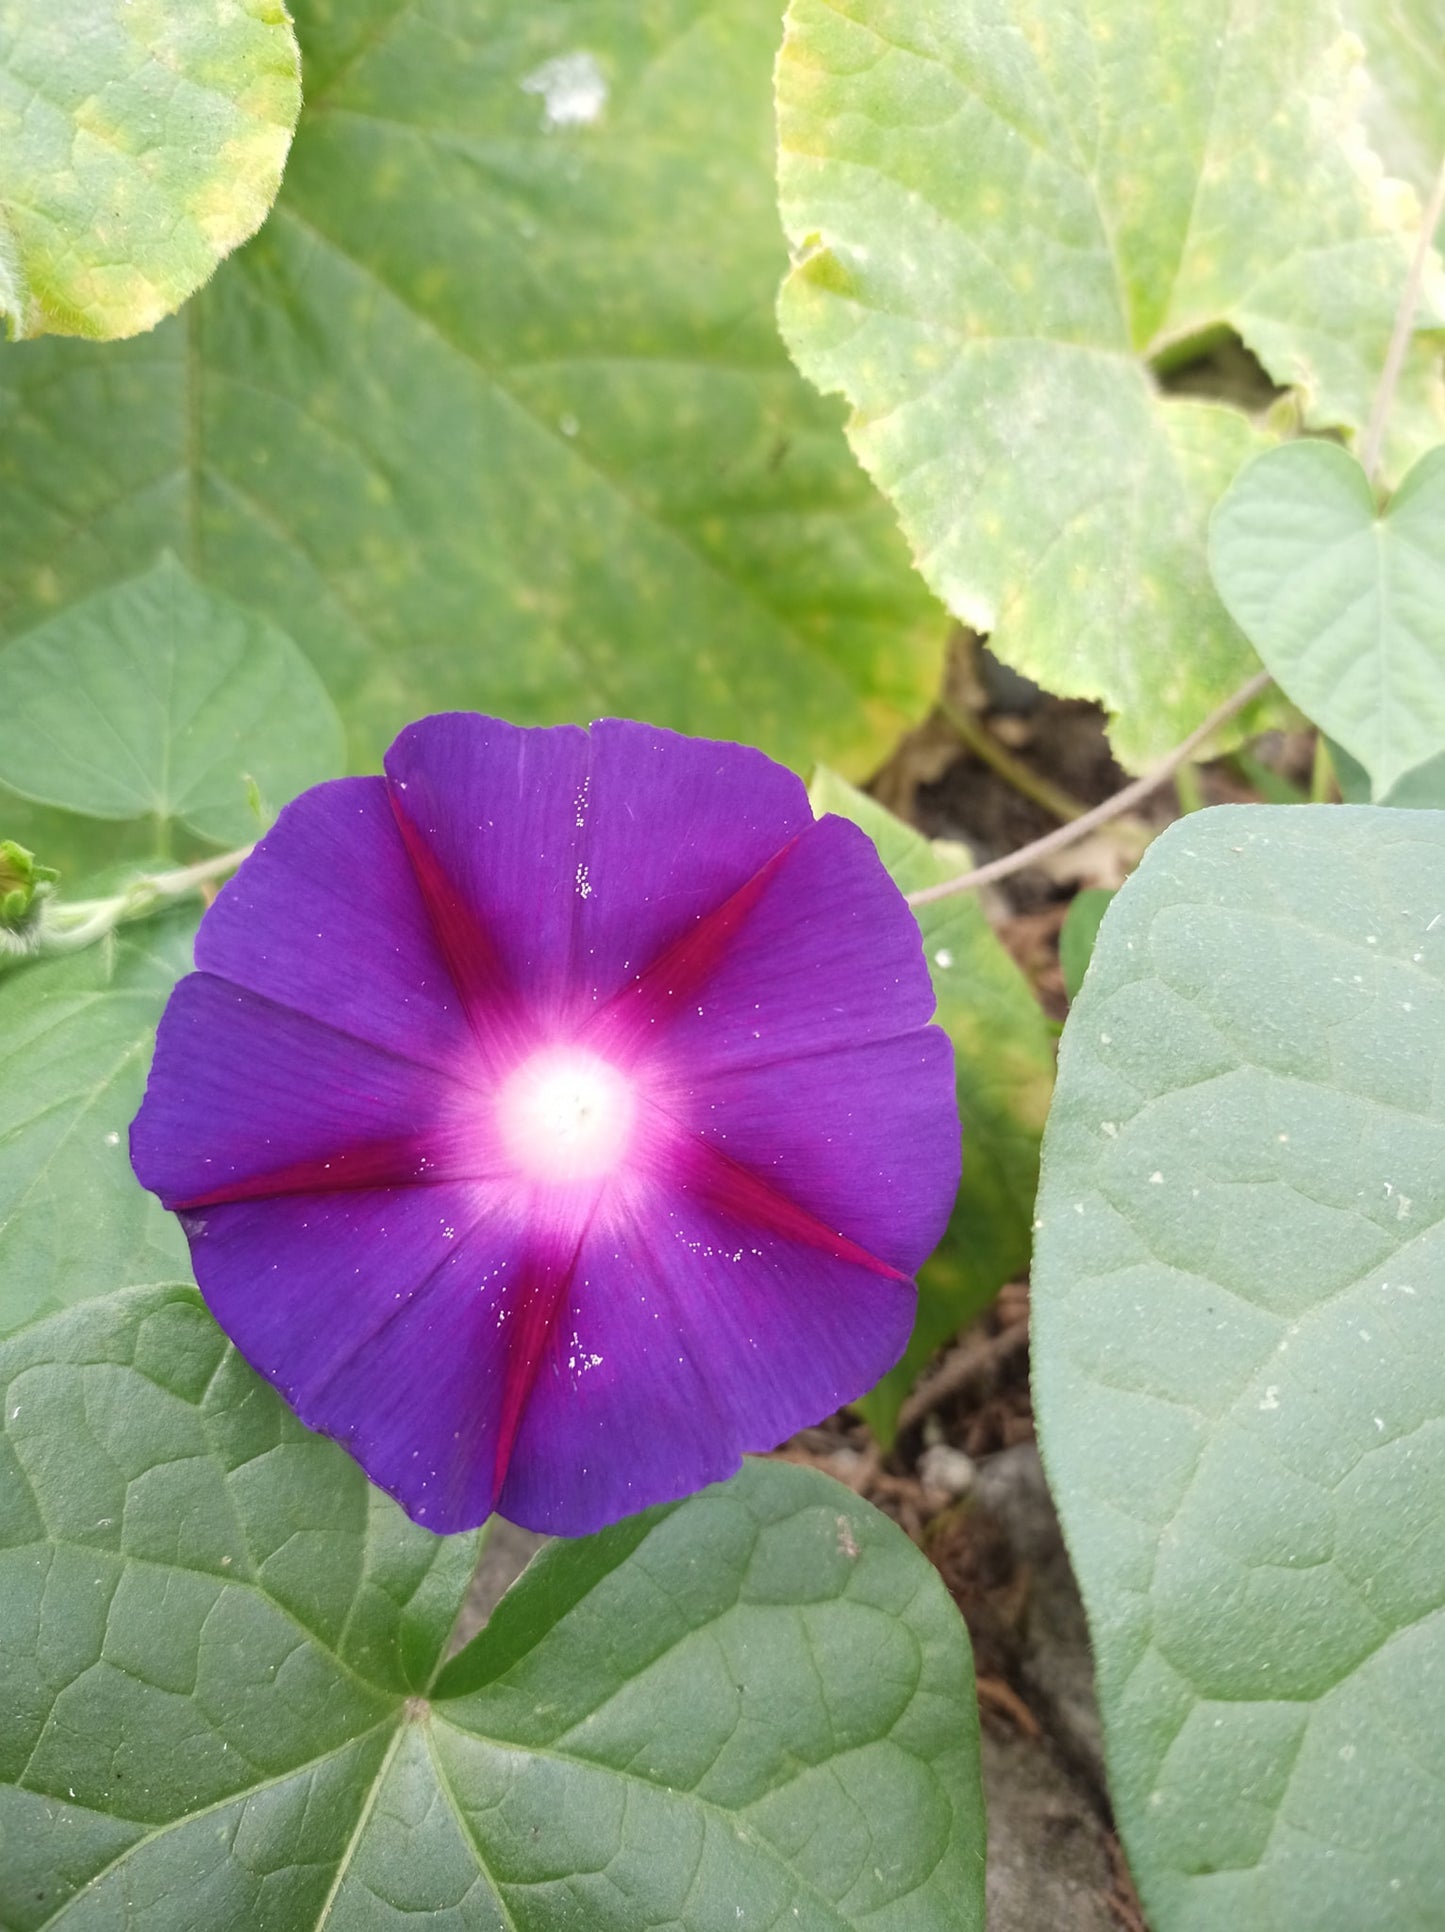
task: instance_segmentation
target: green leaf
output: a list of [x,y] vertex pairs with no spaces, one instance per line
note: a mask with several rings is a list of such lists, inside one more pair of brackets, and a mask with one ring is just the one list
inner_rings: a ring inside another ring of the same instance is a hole
[[[95,876],[127,865],[131,870],[150,869],[167,862],[157,850],[158,826],[151,820],[103,821],[42,807],[0,785],[0,835],[13,837],[55,868],[59,875],[59,891],[69,898],[89,889],[88,882]],[[195,851],[186,850],[185,859],[209,854],[212,848],[197,845]]]
[[1417,463],[1379,516],[1370,483],[1357,459],[1333,443],[1306,439],[1270,452],[1245,468],[1216,508],[1210,526],[1210,565],[1221,597],[1287,695],[1368,771],[1377,801],[1391,792],[1405,775],[1436,756],[1445,737],[1445,448]]
[[200,584],[266,614],[306,651],[344,715],[354,768],[373,768],[392,734],[420,711],[471,706],[530,724],[616,713],[754,743],[804,768],[822,751],[858,771],[872,767],[931,698],[941,666],[944,617],[910,567],[890,510],[859,471],[841,432],[841,412],[797,376],[777,336],[772,304],[787,259],[774,205],[770,79],[779,26],[775,0],[674,0],[640,9],[626,0],[345,7],[304,0],[295,7],[310,96],[273,218],[179,319],[132,346],[32,343],[0,354],[0,621],[12,636],[173,550]]
[[300,105],[299,53],[281,0],[0,0],[0,308],[16,338],[47,332],[102,338],[134,336],[177,308],[209,277],[218,262],[259,227],[275,197]]
[[1445,1520],[1439,1508],[1445,1453],[1445,814],[1260,805],[1203,811],[1169,828],[1119,895],[1064,1033],[1056,1100],[1046,1137],[1033,1287],[1034,1391],[1046,1461],[1091,1620],[1116,1810],[1154,1932],[1235,1932],[1244,1927],[1404,1932],[1436,1923],[1445,1893]]
[[399,1716],[432,1679],[474,1564],[476,1536],[440,1539],[410,1523],[336,1446],[309,1435],[228,1346],[190,1290],[122,1294],[31,1328],[0,1348],[5,1512],[0,1530],[0,1699],[8,1717],[0,1738],[0,1922],[18,1932],[52,1923],[140,1922],[162,1929],[310,1926],[357,1826],[362,1801],[393,1749]]
[[178,1225],[136,1181],[129,1164],[128,1129],[142,1097],[159,1017],[176,979],[189,969],[197,916],[189,908],[128,927],[117,937],[68,956],[40,959],[0,975],[0,1335],[61,1307],[129,1285],[189,1278],[189,1263]]
[[1070,904],[1059,933],[1059,959],[1066,992],[1070,1002],[1077,997],[1090,962],[1102,920],[1116,894],[1109,889],[1088,888],[1077,893]]
[[438,1539],[407,1522],[336,1446],[308,1435],[240,1360],[192,1296],[134,1293],[33,1328],[0,1349],[6,1508],[0,1533],[0,1833],[0,1921],[11,1929],[141,1922],[158,1932],[395,1928],[416,1921],[496,1932],[625,1932],[660,1924],[701,1932],[745,1922],[824,1932],[955,1932],[983,1926],[983,1822],[972,1673],[965,1630],[936,1573],[890,1521],[816,1471],[753,1461],[729,1484],[542,1553],[474,1644],[436,1675],[478,1539]]
[[1411,182],[1423,197],[1428,195],[1445,154],[1445,30],[1437,0],[1346,0],[1345,11],[1350,27],[1364,40],[1370,85],[1364,108],[1371,138],[1392,172]]
[[0,653],[0,781],[36,801],[103,818],[176,821],[217,844],[243,843],[265,829],[248,798],[249,780],[257,786],[271,815],[304,788],[337,774],[345,757],[341,725],[321,683],[290,639],[268,622],[202,589],[171,556],[165,558],[143,576],[82,601]]
[[1309,792],[1246,748],[1238,751],[1233,755],[1233,762],[1241,777],[1258,794],[1261,802],[1278,805],[1310,803]]
[[1399,807],[1422,809],[1445,809],[1445,754],[1438,754],[1407,774],[1387,793],[1376,801],[1368,772],[1342,747],[1331,741],[1329,749],[1342,797],[1346,803],[1377,803]]
[[[1231,406],[1161,393],[1157,379],[1233,329],[1315,423],[1356,427],[1365,420],[1405,275],[1418,213],[1412,196],[1385,190],[1355,118],[1357,48],[1326,0],[1239,9],[1222,0],[1145,17],[1135,0],[843,0],[792,0],[778,74],[781,209],[797,257],[779,311],[785,336],[806,373],[853,404],[850,439],[868,471],[893,499],[928,584],[1003,657],[1057,693],[1099,698],[1115,711],[1114,748],[1134,768],[1162,755],[1254,670],[1254,657],[1210,589],[1204,552],[1207,512],[1244,460],[1265,445],[1265,433]],[[1422,348],[1395,420],[1412,451],[1445,433],[1437,376]],[[1258,709],[1232,727],[1237,740],[1262,724]]]
[[[917,916],[938,1002],[936,1018],[953,1040],[963,1141],[963,1178],[953,1217],[942,1242],[918,1275],[919,1307],[911,1343],[900,1363],[858,1406],[880,1439],[891,1440],[899,1410],[920,1370],[937,1347],[984,1307],[1028,1262],[1040,1138],[1051,1095],[1054,1055],[1049,1027],[1031,987],[990,926],[973,894],[962,894],[918,908]],[[809,792],[816,812],[848,817],[869,833],[894,881],[907,893],[958,876],[972,861],[961,845],[930,841],[827,769],[817,772]]]

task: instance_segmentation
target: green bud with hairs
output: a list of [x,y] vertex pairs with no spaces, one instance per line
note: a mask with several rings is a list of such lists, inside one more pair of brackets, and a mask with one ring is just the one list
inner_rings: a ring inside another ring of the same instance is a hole
[[44,906],[59,875],[51,868],[38,864],[30,851],[12,840],[0,840],[0,955],[25,955],[37,948]]

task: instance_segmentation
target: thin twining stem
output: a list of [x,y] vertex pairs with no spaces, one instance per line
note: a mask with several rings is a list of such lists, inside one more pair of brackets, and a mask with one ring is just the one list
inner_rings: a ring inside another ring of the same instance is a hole
[[1385,430],[1413,330],[1424,273],[1436,229],[1445,211],[1445,162],[1443,162],[1422,219],[1418,240],[1396,317],[1383,368],[1358,456],[1368,478],[1373,481],[1381,455]]
[[1222,703],[1205,721],[1150,771],[1080,817],[1013,852],[953,878],[907,895],[909,906],[918,907],[1013,874],[1049,854],[1077,842],[1099,826],[1121,816],[1166,782],[1220,726],[1260,695],[1272,680],[1269,671],[1260,671]]
[[43,953],[68,952],[90,945],[123,923],[149,915],[161,906],[188,896],[232,874],[255,848],[248,845],[189,866],[138,876],[117,894],[107,898],[69,902],[59,901],[47,905],[38,949]]

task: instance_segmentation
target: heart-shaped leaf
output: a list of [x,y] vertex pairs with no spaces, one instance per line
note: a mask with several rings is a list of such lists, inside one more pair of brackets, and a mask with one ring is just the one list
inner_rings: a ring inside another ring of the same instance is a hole
[[1445,815],[1359,807],[1255,807],[1193,813],[1156,841],[1110,911],[1062,1040],[1058,1090],[1045,1142],[1033,1287],[1035,1397],[1046,1461],[1090,1615],[1116,1810],[1154,1932],[1241,1932],[1241,1928],[1411,1932],[1438,1922],[1445,1879],[1445,1514]]
[[[919,1303],[913,1336],[901,1363],[858,1405],[879,1437],[890,1440],[899,1410],[928,1356],[1027,1266],[1040,1140],[1052,1090],[1054,1054],[1049,1025],[1029,984],[992,929],[975,896],[965,894],[921,906],[917,916],[937,1000],[937,1019],[953,1041],[964,1154],[962,1182],[949,1230],[918,1276]],[[971,862],[966,847],[928,839],[826,768],[816,775],[809,790],[815,810],[847,816],[868,832],[899,888],[907,893],[962,874]]]
[[179,318],[133,346],[27,343],[0,358],[0,628],[13,637],[173,551],[200,584],[263,613],[294,639],[322,675],[348,726],[354,768],[372,769],[392,735],[419,712],[467,706],[535,724],[621,713],[712,736],[744,738],[803,768],[822,755],[867,770],[932,696],[941,659],[944,617],[912,570],[889,509],[856,468],[832,405],[796,374],[777,335],[772,304],[787,259],[776,216],[770,79],[778,32],[777,0],[639,8],[629,0],[343,6],[296,0],[309,91],[280,198],[262,233]]
[[[1231,329],[1320,424],[1357,426],[1365,420],[1407,269],[1418,208],[1409,193],[1387,194],[1358,122],[1358,49],[1329,0],[1239,8],[1214,0],[1146,20],[1135,0],[792,0],[778,72],[781,207],[797,261],[780,301],[783,330],[803,370],[853,405],[850,437],[867,470],[894,501],[927,582],[1008,661],[1056,692],[1100,698],[1115,712],[1115,749],[1134,767],[1163,754],[1254,670],[1253,656],[1210,588],[1204,549],[1208,510],[1265,434],[1241,409],[1161,391],[1159,377]],[[1438,440],[1445,428],[1433,358],[1420,349],[1393,419],[1404,451]]]
[[1445,745],[1445,448],[1428,455],[1412,469],[1382,514],[1377,514],[1372,488],[1356,458],[1335,444],[1307,439],[1270,452],[1245,468],[1215,509],[1210,528],[1210,564],[1220,596],[1282,688],[1302,710],[1367,769],[1377,802]]
[[282,0],[32,0],[11,0],[0,9],[0,311],[19,338],[49,332],[103,338],[130,336],[151,327],[196,291],[226,254],[256,230],[275,197],[300,104],[299,54]]
[[0,1348],[0,1883],[0,1921],[13,1932],[129,1921],[162,1931],[363,1932],[417,1921],[501,1932],[624,1932],[664,1924],[696,1932],[747,1923],[825,1932],[966,1932],[983,1926],[983,1825],[972,1673],[965,1630],[937,1575],[893,1523],[816,1471],[753,1461],[732,1482],[542,1554],[472,1646],[438,1670],[478,1539],[439,1539],[407,1522],[335,1445],[308,1435],[234,1353],[192,1294],[125,1294],[33,1327]]
[[169,556],[142,577],[83,601],[0,652],[0,781],[36,801],[103,818],[172,820],[219,844],[245,842],[265,829],[247,795],[253,786],[267,818],[307,786],[337,775],[345,761],[342,728],[322,684],[290,639],[264,620],[204,590]]

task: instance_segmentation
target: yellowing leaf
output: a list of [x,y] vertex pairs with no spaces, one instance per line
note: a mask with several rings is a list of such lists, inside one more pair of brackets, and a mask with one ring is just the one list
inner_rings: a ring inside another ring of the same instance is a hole
[[[1328,0],[1290,0],[1246,10],[1222,0],[1153,9],[1118,0],[792,0],[778,73],[781,208],[797,257],[780,304],[784,332],[802,367],[825,392],[843,391],[854,409],[849,435],[867,470],[892,498],[926,580],[962,620],[990,634],[993,650],[1056,692],[1100,698],[1114,713],[1117,752],[1137,768],[1177,742],[1256,668],[1253,654],[1211,590],[1203,548],[1208,509],[1266,433],[1233,406],[1163,394],[1159,373],[1233,329],[1315,423],[1357,428],[1367,415],[1419,219],[1413,193],[1383,181],[1359,121],[1358,49]],[[1437,379],[1420,356],[1395,413],[1398,459],[1445,432]]]
[[257,229],[275,197],[300,105],[299,55],[282,0],[0,0],[0,309],[14,338],[53,333],[101,338],[125,337],[149,329],[193,294],[222,258]]

